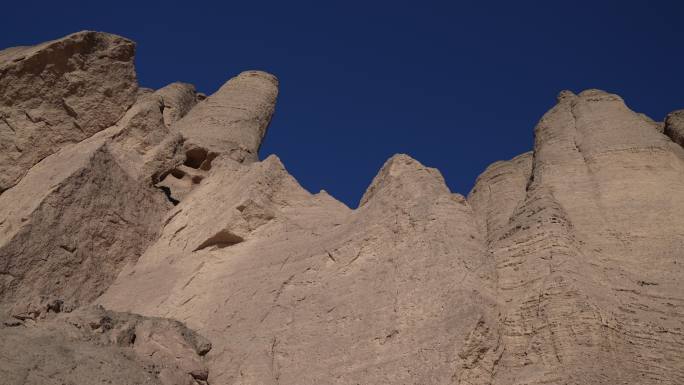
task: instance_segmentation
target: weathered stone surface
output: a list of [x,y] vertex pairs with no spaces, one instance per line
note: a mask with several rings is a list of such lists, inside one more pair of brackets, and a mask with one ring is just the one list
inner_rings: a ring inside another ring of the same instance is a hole
[[168,204],[158,191],[137,182],[117,162],[106,139],[94,138],[78,144],[70,146],[47,158],[31,169],[21,182],[0,196],[0,301],[4,305],[13,305],[15,311],[28,311],[39,302],[43,295],[58,295],[77,303],[90,301],[97,297],[116,276],[123,265],[135,261],[155,235]]
[[[206,99],[198,95],[179,94],[177,86],[170,86],[157,92],[165,101],[181,101],[186,105],[194,100],[202,101],[184,116],[188,108],[173,108],[164,110],[164,117],[172,133],[156,150],[150,153],[148,163],[143,173],[145,177],[150,175],[156,186],[164,190],[174,204],[184,199],[207,175],[212,166],[213,159],[220,155],[225,155],[239,162],[251,163],[257,160],[257,153],[273,113],[277,94],[277,79],[272,75],[258,71],[247,71],[230,80],[215,93]],[[171,114],[165,114],[170,110]]]
[[[0,311],[0,379],[10,383],[33,383],[266,384],[684,384],[684,300],[681,252],[684,244],[684,157],[681,111],[672,112],[662,124],[628,109],[620,97],[603,91],[560,92],[557,104],[537,124],[533,151],[493,164],[481,174],[467,198],[449,191],[440,173],[403,154],[388,159],[354,210],[322,191],[312,195],[301,187],[274,155],[260,162],[256,156],[274,109],[278,85],[274,76],[253,70],[236,76],[208,99],[185,83],[174,83],[159,90],[137,89],[128,109],[112,122],[52,148],[17,184],[0,194]],[[13,62],[26,48],[1,51],[0,62]],[[83,104],[90,115],[97,116],[98,104]],[[94,302],[114,311],[87,306]],[[51,43],[32,49],[43,52]]]
[[118,36],[96,32],[84,31],[53,41],[30,47],[16,47],[0,51],[0,139],[0,193],[18,182],[28,169],[50,154],[69,144],[78,142],[114,124],[135,101],[138,87],[133,63],[135,47],[133,42]]
[[241,162],[252,162],[258,160],[258,151],[273,113],[278,92],[278,82],[274,75],[259,71],[246,71],[231,79],[216,92],[204,100],[183,119],[178,122],[177,128],[186,139],[186,145],[188,152],[200,148],[207,152],[215,154],[229,154],[231,158]]
[[108,137],[112,143],[113,152],[124,167],[135,179],[150,183],[157,183],[160,177],[184,161],[183,145],[184,139],[177,131],[172,129],[172,125],[182,118],[198,101],[194,86],[182,83],[173,83],[156,91],[152,91],[140,96],[136,102],[126,113],[117,124],[100,133],[100,136]]
[[684,342],[682,335],[684,297],[679,283],[684,274],[679,256],[683,241],[684,183],[684,165],[681,150],[640,116],[627,108],[618,96],[595,90],[587,90],[577,96],[567,94],[542,118],[535,131],[535,143],[531,176],[526,185],[521,182],[524,171],[511,162],[506,164],[500,180],[492,179],[490,169],[480,179],[469,199],[486,223],[497,223],[488,232],[489,248],[497,265],[498,287],[497,296],[500,300],[503,352],[493,380],[497,384],[577,383],[588,384],[611,383],[669,384],[682,383],[684,376]]
[[676,143],[684,147],[684,110],[678,110],[668,114],[666,119],[664,129],[664,133],[669,137]]
[[[0,196],[0,267],[0,296],[3,306],[15,313],[26,313],[39,306],[46,295],[57,295],[74,304],[88,303],[101,294],[126,263],[134,262],[156,236],[166,210],[171,206],[159,190],[152,188],[155,176],[183,161],[182,139],[168,127],[195,105],[197,98],[193,85],[174,83],[155,92],[145,92],[116,124],[77,144],[69,145],[33,167],[19,183]],[[174,111],[172,117],[165,120],[163,112],[169,109]]]
[[57,314],[44,310],[39,320],[17,321],[19,326],[0,328],[0,337],[3,342],[0,346],[0,384],[6,385],[87,384],[103,383],[118,384],[134,384],[191,385],[204,384],[209,373],[201,357],[211,349],[211,344],[204,338],[177,321],[161,318],[142,317],[134,314],[112,312],[100,307],[87,307],[70,314]]
[[468,201],[472,206],[483,234],[485,234],[488,241],[497,239],[507,228],[512,215],[515,210],[522,202],[525,196],[532,169],[533,152],[529,152],[518,156],[509,161],[500,161],[489,166],[478,178],[468,197]]
[[[99,301],[107,307],[150,315],[164,314],[184,321],[214,341],[215,347],[207,357],[210,370],[209,383],[251,384],[290,383],[404,383],[421,379],[428,383],[450,382],[452,378],[470,379],[491,372],[498,351],[493,272],[471,210],[463,197],[450,193],[438,171],[424,167],[407,156],[397,156],[389,160],[364,197],[362,206],[353,212],[324,193],[309,195],[289,176],[275,156],[246,167],[226,158],[216,158],[211,175],[169,214],[161,236],[133,268],[125,270]],[[483,352],[492,353],[482,360]]]

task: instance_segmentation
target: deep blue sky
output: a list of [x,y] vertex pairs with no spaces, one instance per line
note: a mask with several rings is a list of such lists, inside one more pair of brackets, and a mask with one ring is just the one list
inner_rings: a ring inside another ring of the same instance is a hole
[[211,93],[232,76],[246,69],[263,69],[279,76],[281,88],[276,114],[261,152],[263,156],[276,152],[292,174],[312,193],[324,188],[353,208],[384,161],[394,153],[405,152],[427,165],[440,168],[453,192],[468,193],[476,177],[493,161],[510,158],[532,148],[533,127],[542,114],[554,104],[556,94],[563,89],[601,88],[620,94],[632,108],[660,121],[668,111],[684,107],[684,6],[682,1],[461,1],[384,1],[303,2],[287,1],[224,1],[211,5],[204,1],[160,2],[141,0],[135,2],[117,1],[61,2],[13,1],[3,5],[0,27],[0,47],[32,44],[88,28],[120,34],[138,42],[137,67],[141,85],[156,88],[177,80],[194,83],[200,91]]

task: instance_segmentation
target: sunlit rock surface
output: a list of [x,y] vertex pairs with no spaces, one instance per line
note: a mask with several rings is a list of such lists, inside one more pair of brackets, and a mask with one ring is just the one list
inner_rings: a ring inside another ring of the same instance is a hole
[[449,190],[440,172],[402,154],[390,157],[353,210],[322,191],[314,195],[302,188],[275,155],[259,161],[257,154],[275,108],[279,81],[272,75],[258,71],[244,71],[207,98],[186,83],[173,83],[159,90],[138,89],[133,68],[133,42],[113,35],[83,31],[49,43],[0,51],[0,144],[4,161],[0,173],[0,384],[313,384],[684,384],[684,259],[684,128],[681,111],[674,111],[661,124],[629,109],[620,97],[600,90],[561,91],[556,105],[536,124],[534,149],[513,159],[492,164],[479,177],[467,198]]

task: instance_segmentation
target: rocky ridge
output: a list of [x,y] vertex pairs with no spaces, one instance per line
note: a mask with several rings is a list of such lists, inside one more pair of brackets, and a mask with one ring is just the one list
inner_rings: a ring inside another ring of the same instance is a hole
[[244,71],[211,95],[198,94],[192,85],[176,82],[157,91],[139,88],[133,66],[134,43],[118,36],[86,31],[32,47],[10,48],[0,52],[0,152],[5,156],[0,173],[0,310],[4,318],[0,333],[0,384],[119,383],[168,384],[684,384],[684,269],[680,251],[684,245],[684,128],[681,111],[674,111],[661,124],[630,110],[619,96],[597,90],[560,93],[557,103],[536,125],[534,149],[509,161],[496,162],[484,171],[467,197],[450,192],[439,172],[405,155],[394,155],[381,169],[354,210],[322,191],[313,195],[301,187],[275,155],[259,161],[258,151],[275,108],[279,84],[274,76],[260,71]]

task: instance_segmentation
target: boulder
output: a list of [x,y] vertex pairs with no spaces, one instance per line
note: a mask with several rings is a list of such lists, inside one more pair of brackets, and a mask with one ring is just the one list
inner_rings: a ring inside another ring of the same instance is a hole
[[0,193],[16,184],[33,165],[67,145],[79,142],[116,123],[136,100],[138,88],[134,66],[135,43],[119,36],[98,32],[82,31],[57,40],[33,46],[8,48],[0,52],[0,137]]

